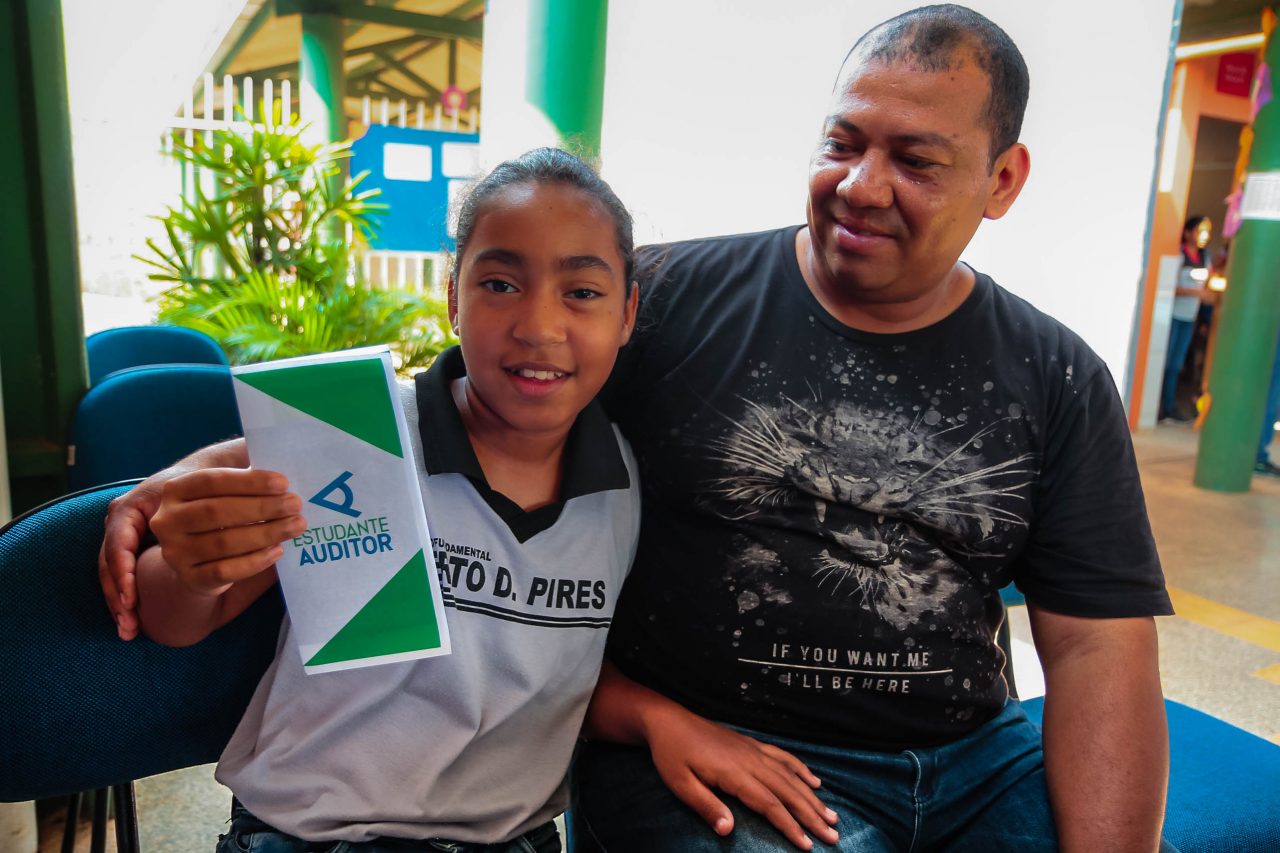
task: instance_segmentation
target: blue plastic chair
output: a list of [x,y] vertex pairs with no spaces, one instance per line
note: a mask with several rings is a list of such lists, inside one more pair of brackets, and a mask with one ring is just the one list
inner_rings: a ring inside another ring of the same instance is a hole
[[[1280,747],[1216,718],[1172,700],[1165,700],[1170,742],[1170,771],[1163,836],[1182,853],[1273,853],[1280,850]],[[1029,718],[1038,725],[1043,725],[1043,696],[1021,702]],[[1007,632],[999,638],[1007,656],[1012,654]],[[1011,694],[1016,696],[1011,666],[1005,667]]]
[[202,332],[180,326],[153,325],[112,328],[90,335],[86,340],[86,354],[88,363],[90,387],[114,372],[134,367],[156,364],[196,363],[227,366],[228,362],[224,352],[214,340]]
[[[64,497],[29,512],[0,528],[0,594],[9,606],[0,626],[0,769],[0,801],[25,801],[111,787],[115,798],[117,849],[129,853],[139,850],[131,781],[158,773],[217,760],[275,650],[283,610],[279,594],[266,594],[239,618],[196,645],[182,650],[164,647],[142,638],[127,643],[120,640],[99,588],[96,567],[107,504],[134,484],[107,485]],[[100,810],[105,828],[105,797],[99,797]]]
[[74,491],[105,483],[148,476],[200,448],[242,434],[229,367],[200,364],[175,364],[138,367],[115,372],[90,389],[77,406],[71,432],[71,445],[68,469],[69,486]]
[[[1165,700],[1170,742],[1170,773],[1164,832],[1165,838],[1183,853],[1274,853],[1280,849],[1280,747],[1216,718],[1172,700]],[[1043,697],[1021,703],[1029,718],[1039,726],[1043,716]]]

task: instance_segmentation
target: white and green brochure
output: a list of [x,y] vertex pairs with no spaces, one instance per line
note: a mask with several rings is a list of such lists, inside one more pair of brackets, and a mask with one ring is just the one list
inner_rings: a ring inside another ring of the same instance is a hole
[[252,466],[286,474],[292,491],[302,497],[307,530],[285,543],[277,569],[306,673],[311,674],[449,654],[450,645],[438,577],[429,556],[431,543],[406,423],[388,350],[385,346],[283,360],[233,368],[234,386]]

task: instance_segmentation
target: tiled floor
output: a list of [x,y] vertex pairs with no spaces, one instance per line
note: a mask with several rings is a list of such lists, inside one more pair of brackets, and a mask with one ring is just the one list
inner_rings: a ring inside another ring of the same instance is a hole
[[[1197,436],[1189,427],[1163,426],[1135,437],[1149,510],[1168,581],[1179,615],[1159,620],[1162,671],[1166,695],[1280,744],[1280,481],[1256,477],[1251,492],[1234,495],[1206,492],[1192,486]],[[212,767],[202,767],[145,780],[137,786],[144,850],[148,853],[193,853],[211,850],[228,810],[229,794],[212,780]],[[1043,692],[1023,608],[1011,612],[1018,686],[1023,697]],[[58,851],[58,823],[47,820],[41,827],[41,853]]]

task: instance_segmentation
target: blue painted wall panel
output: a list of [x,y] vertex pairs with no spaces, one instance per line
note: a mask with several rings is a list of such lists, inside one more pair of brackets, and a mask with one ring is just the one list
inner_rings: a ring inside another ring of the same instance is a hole
[[472,172],[479,140],[478,134],[375,125],[352,145],[351,175],[369,172],[359,189],[380,188],[383,194],[376,200],[390,207],[378,220],[379,235],[370,243],[372,248],[381,250],[434,252],[455,249],[454,241],[447,231],[447,216],[452,183],[455,196],[463,185],[477,176]]

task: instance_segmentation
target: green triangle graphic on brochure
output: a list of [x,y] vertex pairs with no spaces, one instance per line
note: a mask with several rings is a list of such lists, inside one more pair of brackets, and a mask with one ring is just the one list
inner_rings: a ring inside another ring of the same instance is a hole
[[305,665],[316,666],[352,660],[437,648],[441,645],[439,627],[435,620],[430,585],[423,551],[419,550],[416,555],[343,626]]
[[236,374],[236,378],[274,398],[317,419],[399,457],[403,457],[396,420],[381,358],[370,358],[354,361],[328,363]]

